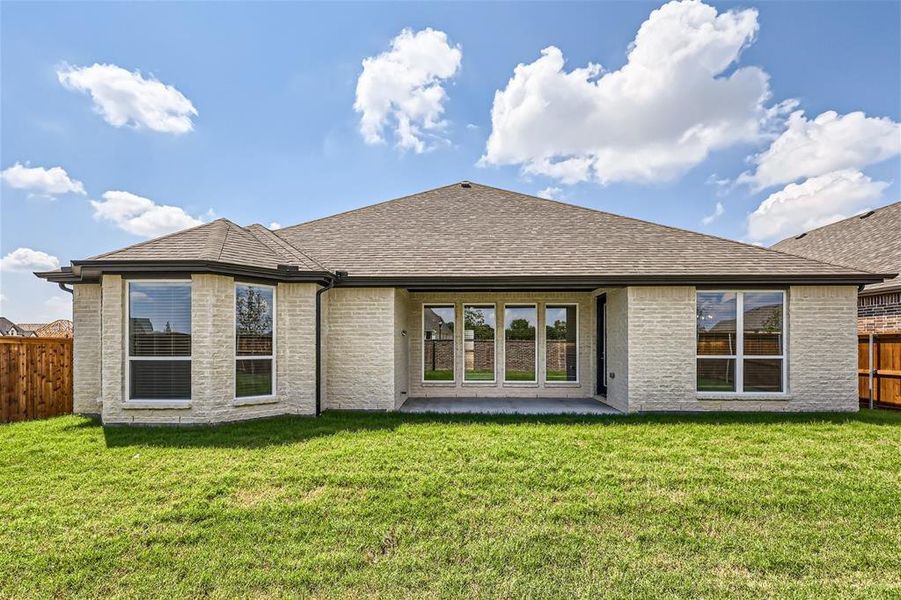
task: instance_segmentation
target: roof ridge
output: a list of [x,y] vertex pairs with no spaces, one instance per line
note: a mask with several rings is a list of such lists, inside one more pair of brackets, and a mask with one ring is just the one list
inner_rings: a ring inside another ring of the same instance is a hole
[[867,271],[860,270],[855,267],[835,264],[820,260],[812,259],[794,254],[723,237],[646,220],[565,202],[559,200],[543,198],[536,196],[474,182],[469,182],[473,185],[526,197],[532,200],[560,205],[636,222],[643,224],[706,238],[725,242],[752,249],[756,251],[771,252],[810,262],[845,268],[854,268],[863,273],[880,274]]
[[215,224],[222,221],[228,223],[232,223],[228,219],[221,217],[212,221],[184,229],[176,231],[157,237],[123,247],[115,250],[92,256],[84,260],[96,260],[108,255],[144,246],[148,244],[172,237]]
[[270,243],[275,245],[281,250],[287,251],[295,261],[302,263],[309,261],[314,266],[329,271],[322,263],[279,236],[273,231],[258,223],[243,228],[248,231],[268,247],[272,248]]

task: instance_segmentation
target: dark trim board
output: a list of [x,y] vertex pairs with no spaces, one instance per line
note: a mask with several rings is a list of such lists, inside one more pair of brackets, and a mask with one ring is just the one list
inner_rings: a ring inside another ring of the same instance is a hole
[[[757,274],[749,275],[722,274],[698,275],[548,275],[462,276],[430,276],[420,277],[398,276],[355,276],[351,273],[335,283],[341,287],[399,287],[415,292],[448,291],[539,291],[543,290],[588,291],[604,287],[678,285],[711,286],[773,286],[797,284],[806,285],[863,285],[881,282],[885,276],[877,274],[809,275],[800,274],[788,275]],[[79,283],[98,282],[103,273],[138,276],[176,277],[192,273],[212,273],[264,281],[310,282],[325,285],[335,277],[335,273],[328,271],[300,271],[286,266],[282,268],[264,268],[213,261],[142,260],[138,261],[99,261],[83,260],[57,271],[34,273],[39,277],[58,283]]]

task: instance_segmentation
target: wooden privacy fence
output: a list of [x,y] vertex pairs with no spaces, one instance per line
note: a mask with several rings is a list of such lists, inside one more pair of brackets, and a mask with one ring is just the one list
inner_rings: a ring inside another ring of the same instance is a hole
[[901,409],[901,333],[896,334],[872,334],[872,345],[869,334],[859,335],[858,344],[858,385],[860,402],[868,405],[872,398],[873,406]]
[[73,408],[72,359],[73,339],[0,337],[0,423],[36,419],[71,413]]

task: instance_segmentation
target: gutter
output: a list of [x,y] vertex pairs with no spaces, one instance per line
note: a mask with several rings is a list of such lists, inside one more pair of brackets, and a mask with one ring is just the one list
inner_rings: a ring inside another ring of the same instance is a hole
[[316,380],[315,393],[315,416],[319,417],[321,413],[321,365],[322,361],[321,350],[322,327],[321,318],[321,296],[326,292],[336,286],[340,280],[347,276],[347,271],[335,271],[334,275],[316,291],[315,304],[315,376]]

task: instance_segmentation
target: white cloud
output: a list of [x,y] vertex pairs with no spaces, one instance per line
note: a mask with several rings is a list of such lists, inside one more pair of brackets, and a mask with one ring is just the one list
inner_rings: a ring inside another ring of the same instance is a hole
[[95,219],[108,221],[113,223],[122,230],[135,235],[151,238],[202,224],[202,220],[189,215],[180,207],[157,204],[151,200],[125,191],[108,191],[103,194],[103,201],[91,200]]
[[270,230],[274,230],[281,229],[282,225],[276,221],[272,221],[274,222],[271,222],[269,228]]
[[538,197],[546,199],[557,199],[558,195],[563,191],[560,187],[549,186],[536,193]]
[[363,60],[363,70],[357,82],[354,109],[361,114],[360,130],[366,144],[378,144],[385,142],[384,129],[393,126],[398,147],[421,153],[428,149],[427,142],[440,140],[439,133],[447,126],[442,116],[447,95],[442,84],[454,76],[460,67],[462,52],[459,46],[451,46],[444,32],[428,28],[417,32],[405,29],[391,41],[390,50]]
[[702,219],[702,225],[708,225],[712,223],[724,214],[725,208],[722,202],[716,202],[715,207],[713,212]]
[[752,184],[757,190],[776,185],[783,184],[807,177],[813,177],[844,169],[859,169],[895,156],[901,152],[901,125],[887,118],[868,117],[862,112],[854,112],[842,116],[833,111],[824,112],[812,120],[805,119],[803,111],[796,111],[789,117],[786,130],[771,144],[769,148],[752,159],[756,166],[756,172],[741,175],[738,181]]
[[731,10],[718,14],[716,9],[701,2],[671,2],[652,12],[640,28],[628,52],[628,62],[618,71],[606,71],[597,63],[565,71],[563,51],[553,46],[544,49],[534,63],[517,65],[505,89],[496,92],[492,110],[492,130],[480,165],[520,165],[525,173],[547,175],[566,183],[589,180],[605,183],[617,181],[651,182],[672,179],[704,160],[711,151],[740,143],[758,141],[769,122],[782,114],[786,106],[764,107],[770,95],[768,75],[757,67],[744,67],[722,75],[734,65],[743,49],[754,40],[758,27],[756,9]]
[[43,321],[51,322],[57,319],[72,319],[72,300],[71,296],[54,295],[44,301]]
[[0,259],[0,271],[11,272],[46,271],[58,269],[60,265],[58,258],[42,251],[35,250],[28,248],[20,247]]
[[790,184],[766,198],[748,218],[748,238],[759,241],[766,240],[774,241],[837,221],[852,215],[879,199],[882,192],[889,184],[881,181],[875,181],[857,170],[842,170],[807,179],[799,184]]
[[165,84],[152,77],[144,78],[139,71],[131,72],[113,64],[95,64],[89,67],[76,67],[65,65],[57,70],[58,79],[63,86],[71,90],[90,93],[94,102],[94,109],[111,125],[118,127],[130,125],[137,129],[145,128],[159,132],[180,134],[192,131],[193,125],[191,117],[199,114],[191,101],[173,86]]
[[72,179],[63,168],[58,166],[47,169],[40,167],[32,167],[17,162],[0,173],[0,179],[13,188],[29,190],[42,195],[52,196],[56,194],[74,193],[85,195],[85,190],[81,181]]

